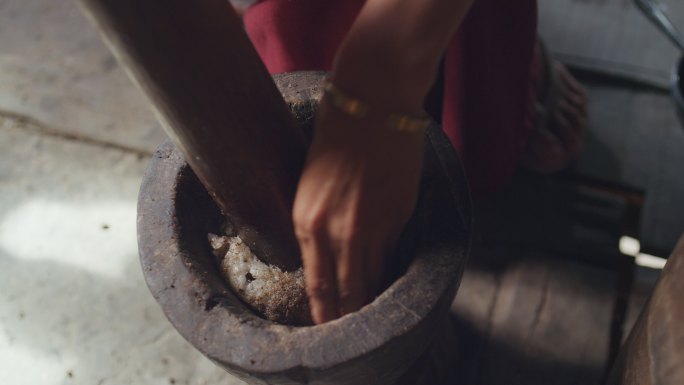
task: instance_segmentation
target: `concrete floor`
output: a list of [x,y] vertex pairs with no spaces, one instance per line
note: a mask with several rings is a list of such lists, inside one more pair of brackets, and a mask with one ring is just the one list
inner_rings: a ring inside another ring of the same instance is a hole
[[135,228],[137,191],[151,152],[164,136],[140,95],[126,77],[71,1],[33,0],[0,0],[0,383],[12,385],[93,384],[243,384],[203,357],[173,329],[147,290],[139,267]]
[[244,384],[213,365],[180,337],[165,318],[145,286],[139,266],[135,232],[136,198],[141,178],[152,151],[165,138],[145,102],[71,1],[37,0],[0,0],[0,384],[22,385],[59,384]]

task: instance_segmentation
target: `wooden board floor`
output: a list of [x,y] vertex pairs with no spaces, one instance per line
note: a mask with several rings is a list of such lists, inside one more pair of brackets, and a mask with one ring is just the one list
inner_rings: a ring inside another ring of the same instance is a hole
[[[617,278],[615,273],[605,269],[543,253],[522,251],[517,258],[495,268],[474,265],[467,270],[458,295],[451,309],[462,350],[462,371],[467,379],[464,384],[478,385],[517,384],[556,384],[561,385],[598,384],[602,379],[610,351],[611,328],[617,287]],[[485,252],[510,252],[496,247]],[[486,257],[478,252],[473,257]]]
[[458,369],[463,385],[583,385],[600,384],[605,380],[606,372],[647,297],[652,283],[635,280],[633,259],[618,253],[618,241],[628,215],[625,202],[614,196],[589,191],[561,178],[546,179],[524,174],[518,176],[506,191],[476,206],[476,234],[469,264],[451,310],[459,348]]

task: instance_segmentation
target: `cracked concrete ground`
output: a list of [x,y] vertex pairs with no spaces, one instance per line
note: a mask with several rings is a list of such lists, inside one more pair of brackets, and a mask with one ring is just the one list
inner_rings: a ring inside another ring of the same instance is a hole
[[135,229],[137,191],[150,154],[164,137],[148,107],[71,1],[41,0],[0,0],[0,383],[16,385],[89,384],[243,384],[203,357],[173,329],[147,290],[139,267]]

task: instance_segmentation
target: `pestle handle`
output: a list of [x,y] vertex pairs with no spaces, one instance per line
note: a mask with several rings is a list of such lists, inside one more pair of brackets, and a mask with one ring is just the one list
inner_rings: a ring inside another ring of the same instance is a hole
[[222,211],[235,226],[242,237],[262,260],[291,271],[302,265],[291,219],[291,210],[297,182],[306,153],[305,138],[244,31],[241,21],[227,0],[167,0],[163,2],[148,0],[76,0],[94,23],[119,62],[150,100],[166,132],[184,154],[185,158]]

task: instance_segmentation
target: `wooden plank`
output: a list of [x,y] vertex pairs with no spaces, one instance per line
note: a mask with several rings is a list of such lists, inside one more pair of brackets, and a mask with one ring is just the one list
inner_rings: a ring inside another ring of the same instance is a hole
[[468,361],[476,367],[463,374],[467,384],[475,385],[522,384],[567,385],[594,384],[601,380],[608,357],[614,304],[616,296],[616,275],[611,271],[548,255],[525,252],[522,258],[512,260],[501,270],[466,270],[459,294],[451,309],[453,314],[467,325],[473,325],[468,332],[470,339],[459,336],[459,342],[467,341],[468,356],[474,351],[478,358]]
[[517,248],[491,242],[475,242],[472,247],[470,258],[464,274],[456,297],[451,306],[451,315],[461,352],[455,363],[460,377],[459,384],[476,384],[478,373],[479,363],[483,358],[488,342],[492,314],[499,290],[501,272],[510,260],[517,258]]
[[681,297],[684,292],[684,282],[681,278],[684,274],[684,236],[682,236],[671,256],[648,302],[634,328],[613,369],[608,384],[613,385],[678,385],[684,383],[684,367],[682,363],[684,359],[684,302]]

